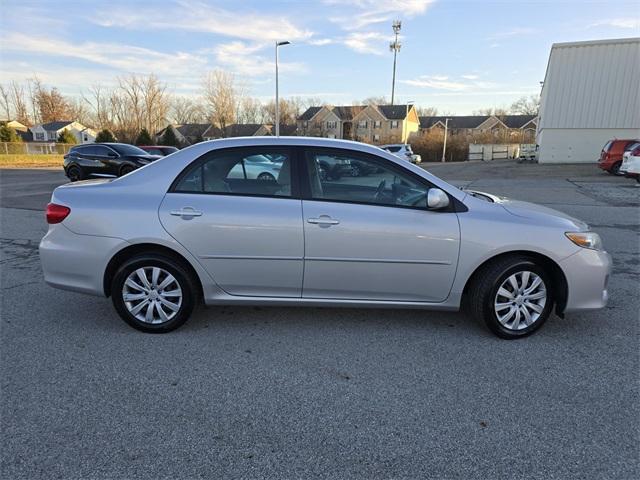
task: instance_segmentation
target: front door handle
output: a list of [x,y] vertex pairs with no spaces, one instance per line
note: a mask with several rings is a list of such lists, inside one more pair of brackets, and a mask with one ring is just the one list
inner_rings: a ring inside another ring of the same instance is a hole
[[170,211],[170,215],[174,216],[187,217],[198,217],[203,215],[203,213],[194,209],[191,207],[185,207],[179,210],[174,210]]
[[311,218],[307,219],[307,222],[313,224],[317,224],[321,226],[325,226],[336,225],[340,223],[339,220],[333,219],[330,216],[326,215],[321,215],[317,218]]

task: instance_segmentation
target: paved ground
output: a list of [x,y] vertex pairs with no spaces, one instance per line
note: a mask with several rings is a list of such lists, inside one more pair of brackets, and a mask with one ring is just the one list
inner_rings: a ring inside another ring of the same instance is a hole
[[638,421],[640,417],[639,360],[640,189],[627,180],[598,173],[593,165],[556,167],[498,162],[491,164],[431,165],[426,168],[453,182],[548,205],[589,221],[600,234],[615,260],[610,306],[604,311],[551,319],[539,333],[523,341],[503,342],[460,314],[393,310],[231,307],[202,309],[180,330],[165,336],[144,335],[127,327],[115,314],[109,301],[51,289],[42,282],[36,247],[46,228],[40,208],[47,202],[51,187],[64,180],[58,171],[0,171],[0,285],[2,289],[0,334],[1,426],[1,478],[398,478],[640,478]]

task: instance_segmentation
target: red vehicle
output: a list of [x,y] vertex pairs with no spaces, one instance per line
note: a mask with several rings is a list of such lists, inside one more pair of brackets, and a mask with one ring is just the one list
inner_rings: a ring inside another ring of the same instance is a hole
[[155,155],[165,156],[178,151],[178,148],[171,146],[140,146],[138,147],[150,154]]
[[611,174],[617,175],[621,165],[624,152],[631,146],[640,140],[635,139],[614,139],[607,142],[603,148],[598,163],[598,167],[606,171]]

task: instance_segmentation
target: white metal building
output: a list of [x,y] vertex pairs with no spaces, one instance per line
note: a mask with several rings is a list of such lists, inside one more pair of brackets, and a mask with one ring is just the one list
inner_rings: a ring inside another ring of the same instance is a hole
[[603,145],[611,138],[640,138],[640,38],[631,38],[554,44],[551,51],[541,95],[540,114],[537,133],[539,163],[572,163],[597,161]]

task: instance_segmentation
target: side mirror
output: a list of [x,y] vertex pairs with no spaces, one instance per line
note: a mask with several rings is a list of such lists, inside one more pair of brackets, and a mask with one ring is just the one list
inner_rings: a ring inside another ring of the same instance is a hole
[[432,188],[428,190],[427,199],[427,208],[435,210],[443,209],[449,206],[449,198],[447,194],[442,190],[438,188]]

